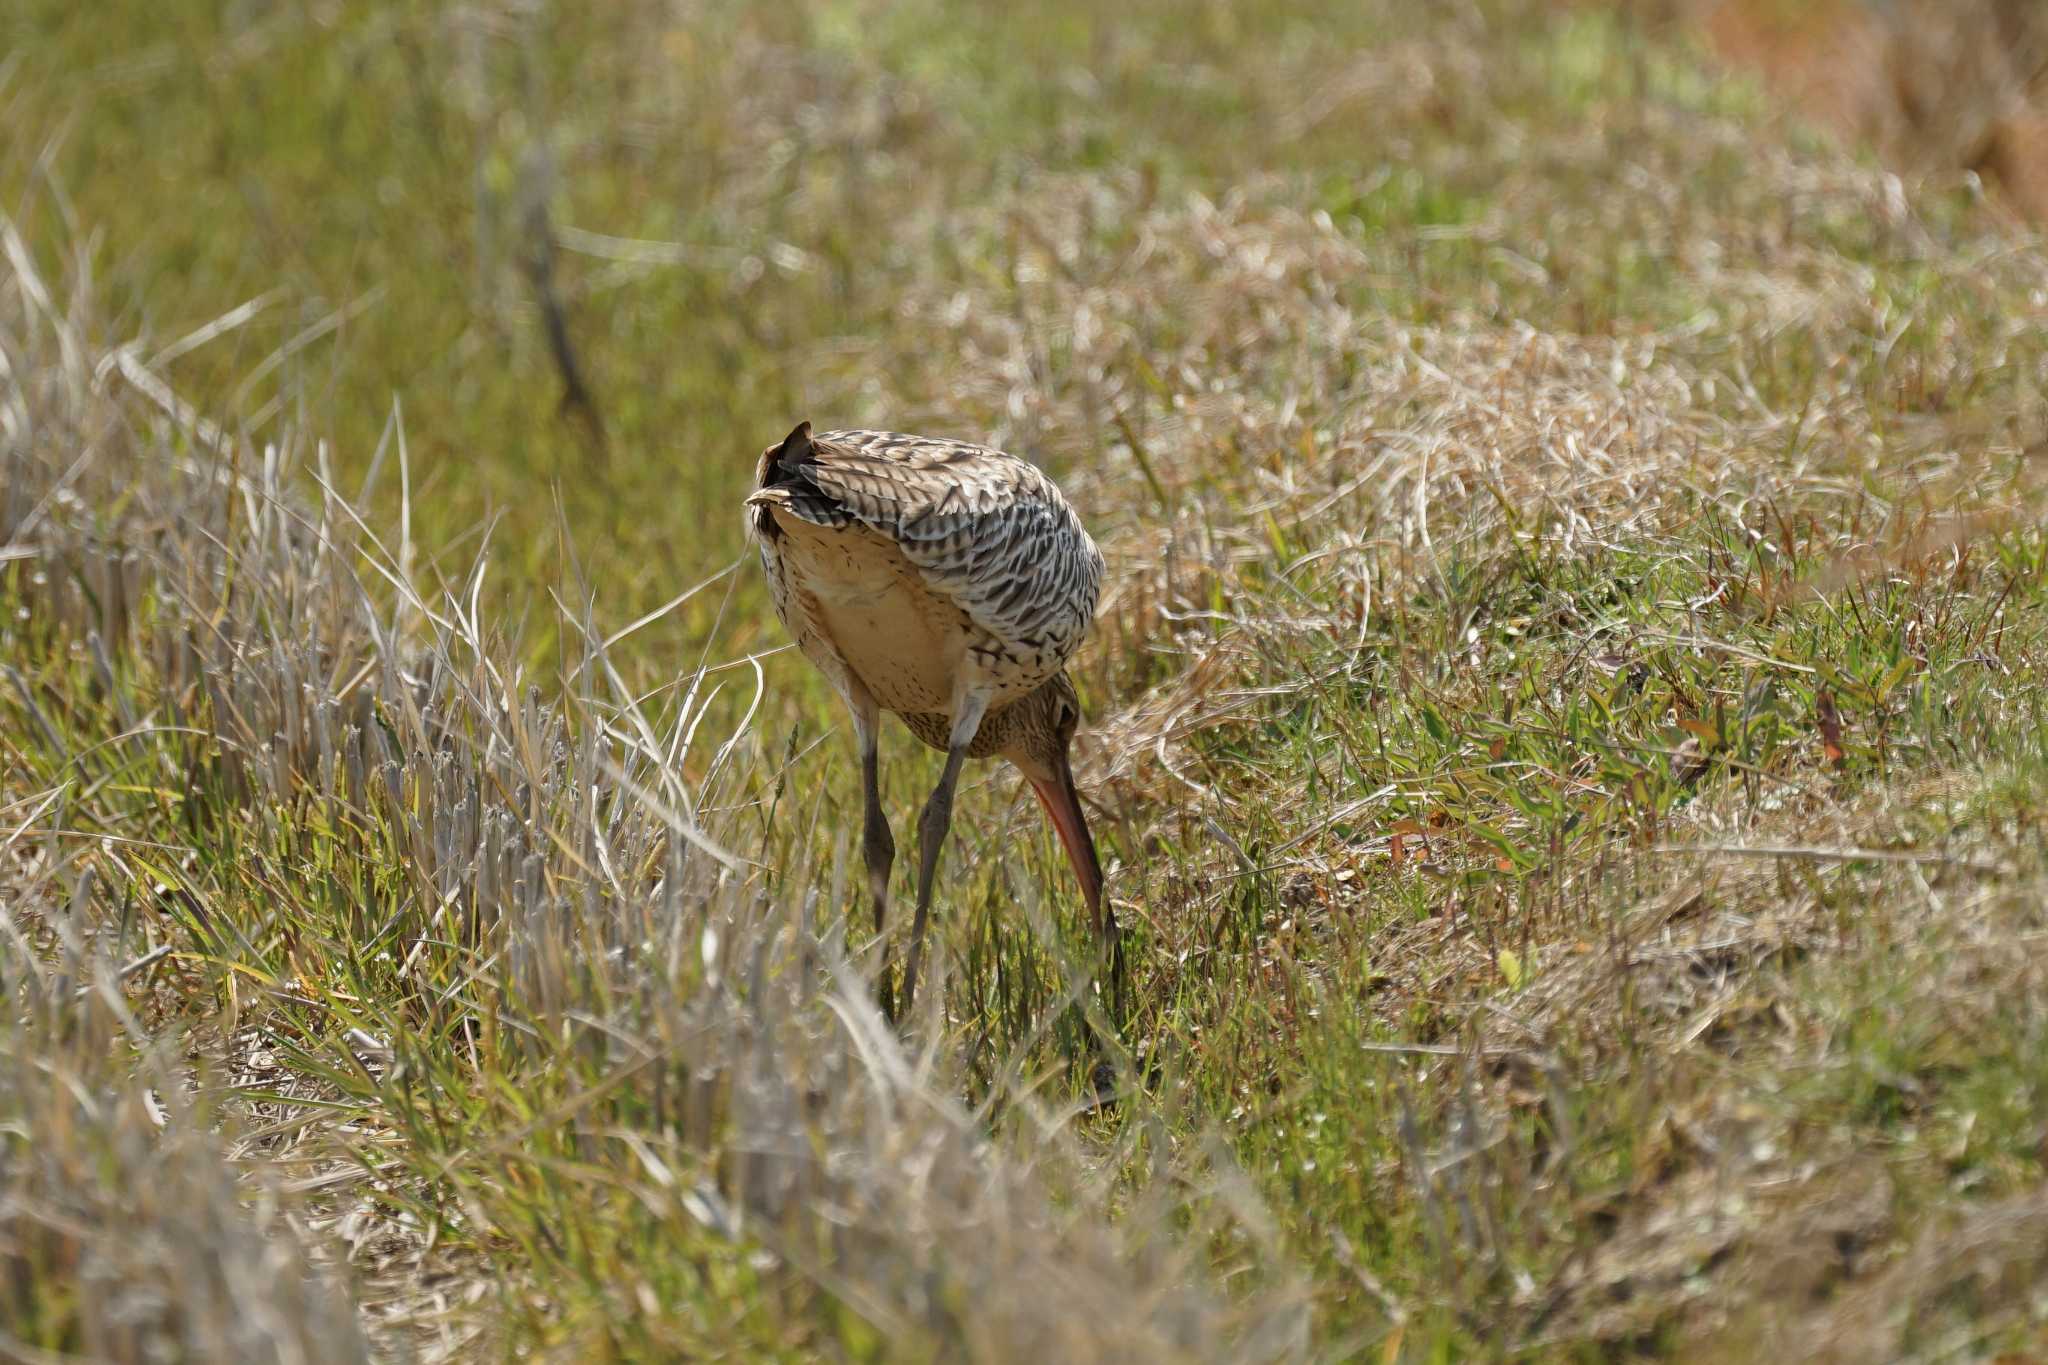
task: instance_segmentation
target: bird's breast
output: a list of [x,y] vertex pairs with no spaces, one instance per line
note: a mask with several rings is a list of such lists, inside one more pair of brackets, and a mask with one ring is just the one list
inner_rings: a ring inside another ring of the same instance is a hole
[[785,601],[777,604],[805,652],[826,667],[822,652],[861,683],[880,706],[893,712],[949,711],[964,660],[975,643],[976,630],[959,607],[924,584],[917,570],[888,541],[859,529],[823,529],[790,518],[782,522],[787,533],[777,541],[777,569],[786,587]]
[[964,673],[987,692],[991,705],[1000,706],[1035,689],[1062,661],[1037,641],[1009,639],[991,633],[948,593],[936,587],[891,539],[860,526],[822,527],[778,510],[779,535],[762,544],[777,609],[804,653],[831,678],[843,672],[859,682],[882,708],[903,715],[949,716]]

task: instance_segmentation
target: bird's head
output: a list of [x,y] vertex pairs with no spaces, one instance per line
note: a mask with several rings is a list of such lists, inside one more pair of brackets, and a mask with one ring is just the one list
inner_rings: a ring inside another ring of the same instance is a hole
[[1100,922],[1103,909],[1103,876],[1096,850],[1081,804],[1070,761],[1071,742],[1082,717],[1078,696],[1064,670],[1014,704],[1008,740],[999,752],[1029,780],[1059,836],[1078,877],[1092,914]]

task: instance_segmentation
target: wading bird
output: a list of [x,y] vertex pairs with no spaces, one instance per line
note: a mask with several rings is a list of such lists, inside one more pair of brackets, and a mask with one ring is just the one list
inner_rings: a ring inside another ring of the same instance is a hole
[[[955,785],[964,759],[1000,755],[1018,768],[1036,791],[1072,862],[1120,991],[1121,964],[1115,920],[1104,901],[1102,872],[1070,767],[1069,746],[1081,715],[1077,695],[1063,668],[1091,626],[1104,568],[1099,551],[1056,486],[1032,464],[993,449],[949,440],[863,430],[812,432],[807,421],[762,454],[746,511],[779,616],[801,650],[846,701],[860,748],[865,808],[863,847],[878,935],[885,935],[888,883],[896,847],[878,795],[879,712],[895,712],[915,736],[948,756],[920,819],[918,897],[902,991],[902,1012],[912,1007],[939,853],[949,827]],[[892,1013],[885,936],[880,989],[884,1010]]]

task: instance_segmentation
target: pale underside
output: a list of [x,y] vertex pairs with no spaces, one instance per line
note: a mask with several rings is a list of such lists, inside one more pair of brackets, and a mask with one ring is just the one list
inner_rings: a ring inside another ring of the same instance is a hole
[[943,749],[947,720],[964,686],[981,691],[994,709],[1027,695],[1058,668],[1031,668],[1014,661],[956,602],[927,586],[922,574],[889,539],[856,524],[838,528],[819,527],[779,508],[773,512],[783,533],[770,551],[777,607],[801,650],[843,693],[854,682],[882,709],[901,715],[921,737]]

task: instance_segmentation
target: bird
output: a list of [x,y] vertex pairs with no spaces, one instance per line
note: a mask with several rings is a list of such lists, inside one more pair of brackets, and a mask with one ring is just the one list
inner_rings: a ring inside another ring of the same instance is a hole
[[872,430],[813,431],[807,420],[761,454],[745,508],[747,528],[760,553],[775,611],[801,651],[841,697],[852,718],[861,763],[864,807],[863,854],[882,956],[879,992],[884,1013],[896,1018],[889,991],[887,912],[895,843],[878,793],[880,712],[896,714],[912,734],[947,758],[920,816],[917,902],[901,995],[903,1016],[914,1001],[933,887],[963,760],[1000,756],[1019,769],[1036,793],[1075,871],[1120,997],[1122,972],[1119,930],[1104,897],[1103,872],[1074,778],[1069,749],[1083,713],[1066,667],[1092,625],[1105,571],[1101,552],[1053,481],[1025,459],[966,441]]

